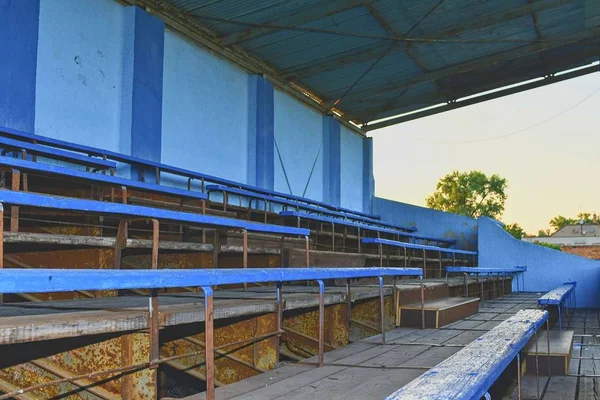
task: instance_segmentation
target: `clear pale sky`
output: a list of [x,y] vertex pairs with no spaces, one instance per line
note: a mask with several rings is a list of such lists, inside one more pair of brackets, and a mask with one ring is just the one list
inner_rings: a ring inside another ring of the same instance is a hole
[[535,124],[559,114],[600,88],[600,72],[578,78],[444,113],[370,132],[374,140],[374,171],[377,196],[423,206],[427,195],[434,191],[438,179],[453,170],[467,171],[477,169],[489,174],[496,173],[508,180],[507,201],[502,221],[506,223],[518,222],[528,233],[537,234],[539,229],[546,229],[551,218],[557,215],[573,217],[580,212],[600,213],[600,91],[571,110],[545,124],[505,138],[475,143],[447,144],[434,141],[466,141],[508,134]]

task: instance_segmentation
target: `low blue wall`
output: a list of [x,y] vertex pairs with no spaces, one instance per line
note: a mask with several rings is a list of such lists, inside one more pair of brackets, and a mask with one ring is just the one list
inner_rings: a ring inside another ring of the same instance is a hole
[[488,267],[502,267],[520,265],[527,266],[528,270],[525,274],[525,291],[547,292],[569,281],[577,281],[576,291],[577,307],[600,307],[600,262],[565,253],[515,239],[505,231],[500,223],[488,218],[480,218],[478,222],[479,240],[478,239],[479,264]]
[[457,248],[473,250],[477,249],[477,221],[472,218],[455,214],[444,212],[381,198],[374,197],[372,205],[374,214],[381,216],[382,220],[403,225],[410,225],[414,226],[418,229],[418,233],[437,237],[457,239]]

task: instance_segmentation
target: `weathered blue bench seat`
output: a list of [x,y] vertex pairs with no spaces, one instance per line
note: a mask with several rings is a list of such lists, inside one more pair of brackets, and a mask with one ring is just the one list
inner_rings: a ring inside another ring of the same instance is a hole
[[[501,268],[471,267],[465,266],[446,266],[446,281],[448,281],[448,276],[454,273],[465,274],[465,297],[469,297],[468,289],[467,275],[475,275],[479,278],[480,275],[502,276],[511,275],[516,275],[517,293],[519,290],[519,276],[520,274],[523,280],[522,284],[524,288],[524,273],[528,269],[524,266],[520,266]],[[502,293],[505,293],[505,283],[502,279]],[[481,293],[483,293],[483,280],[481,280]],[[494,294],[495,292],[495,285],[494,287]]]
[[[285,208],[289,207],[294,208],[296,211],[303,210],[319,215],[330,216],[345,219],[352,221],[376,225],[376,226],[402,230],[410,230],[414,231],[415,229],[411,227],[400,226],[385,222],[377,219],[360,216],[312,205],[305,202],[298,201],[276,196],[259,193],[253,191],[230,187],[223,185],[207,185],[206,190],[208,193],[213,192],[220,192],[226,194],[231,194],[250,199],[261,200],[265,202],[265,206],[263,210],[266,214],[267,208],[267,203],[274,203],[284,206],[284,211],[289,211]],[[223,201],[227,204],[227,196]],[[421,235],[411,235],[416,237]]]
[[416,228],[408,226],[392,225],[386,224],[386,226],[378,226],[374,224],[369,224],[361,222],[353,221],[349,219],[340,219],[319,215],[294,211],[283,211],[278,214],[283,217],[287,217],[296,218],[299,222],[303,219],[311,220],[330,224],[339,225],[357,228],[364,230],[378,231],[378,232],[391,234],[395,235],[402,234],[402,231],[407,232],[412,232],[416,231]]
[[510,364],[548,318],[548,313],[540,310],[521,310],[461,350],[437,365],[386,398],[388,400],[479,400],[486,395],[490,388]]
[[[310,199],[285,193],[273,191],[193,171],[115,152],[69,142],[28,133],[4,127],[0,127],[0,136],[7,136],[21,141],[34,142],[39,144],[81,153],[91,156],[96,156],[123,163],[140,168],[142,171],[142,179],[145,171],[150,172],[156,175],[156,182],[160,184],[160,176],[161,172],[187,178],[189,183],[192,180],[199,180],[203,183],[202,188],[204,192],[204,183],[208,182],[246,190],[271,196],[274,196],[305,203],[352,215],[356,215],[376,220],[380,217],[366,213],[332,205],[324,202]],[[80,156],[84,158],[92,158],[90,157]]]
[[457,255],[473,256],[473,263],[475,263],[475,259],[477,252],[466,250],[448,248],[428,245],[404,242],[393,240],[377,238],[362,238],[361,241],[363,245],[377,245],[379,257],[380,266],[383,266],[384,259],[383,250],[383,246],[390,246],[404,249],[405,262],[410,263],[410,255],[406,249],[419,250],[423,251],[423,267],[425,276],[428,277],[427,272],[427,262],[426,251],[433,251],[439,253],[439,263],[437,267],[437,275],[435,269],[431,271],[433,275],[429,277],[435,277],[442,278],[443,271],[442,270],[442,254],[451,254],[455,264]]
[[567,282],[562,285],[545,294],[537,300],[539,307],[556,306],[558,311],[559,328],[562,329],[562,311],[563,307],[567,311],[571,308],[576,308],[576,303],[575,292],[576,282]]
[[83,155],[62,150],[31,143],[24,142],[0,136],[0,148],[20,151],[24,151],[28,154],[36,155],[80,165],[101,170],[105,170],[109,169],[114,170],[117,166],[115,162]]
[[14,191],[4,189],[0,191],[0,203],[21,206],[52,209],[86,213],[111,215],[153,219],[215,227],[219,227],[280,235],[299,236],[309,236],[309,230],[305,229],[265,224],[223,217],[154,208],[143,206],[114,203],[83,199],[77,199]]
[[0,156],[0,166],[9,167],[20,171],[33,172],[47,176],[57,176],[74,180],[93,183],[98,183],[117,186],[155,193],[194,199],[203,200],[208,199],[205,193],[159,185],[152,184],[103,174],[96,174],[88,172],[55,165],[25,160],[9,157]]

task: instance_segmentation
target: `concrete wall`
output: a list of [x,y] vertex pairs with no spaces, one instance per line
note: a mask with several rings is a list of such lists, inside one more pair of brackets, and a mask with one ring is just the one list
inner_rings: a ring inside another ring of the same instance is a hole
[[576,295],[578,307],[600,307],[600,262],[565,253],[515,239],[503,229],[502,224],[488,218],[479,218],[478,223],[479,240],[478,238],[479,264],[488,267],[503,267],[521,265],[527,266],[528,270],[525,274],[525,291],[547,292],[569,281],[577,281]]
[[[373,213],[381,216],[383,220],[404,225],[414,226],[418,229],[418,233],[443,238],[451,238],[457,240],[456,248],[472,250],[477,250],[477,221],[473,218],[435,210],[381,198],[373,197]],[[480,260],[479,265],[485,265]]]
[[[289,193],[296,195],[305,196],[314,199],[323,200],[323,159],[322,150],[323,138],[322,115],[313,109],[279,90],[275,90],[274,99],[274,118],[275,140],[277,144],[275,148],[275,161],[274,190]],[[314,164],[314,171],[311,175]]]
[[[0,4],[0,51],[9,58],[0,64],[0,125],[27,132],[115,151],[270,189],[300,195],[358,210],[369,211],[373,191],[371,142],[292,96],[275,88],[266,78],[253,75],[169,30],[161,20],[140,8],[125,7],[115,0],[21,0]],[[139,178],[139,172],[119,167],[117,174]],[[185,186],[184,180],[162,175],[163,182]],[[332,151],[325,155],[325,145]]]

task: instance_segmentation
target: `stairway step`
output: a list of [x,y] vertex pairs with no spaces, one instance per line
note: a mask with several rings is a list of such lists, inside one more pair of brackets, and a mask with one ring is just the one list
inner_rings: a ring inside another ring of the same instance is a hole
[[[554,376],[559,375],[563,376],[567,374],[573,346],[574,331],[550,331],[550,374]],[[538,331],[538,356],[539,374],[548,375],[548,338],[546,329]],[[526,347],[525,354],[524,367],[523,371],[527,374],[536,374],[535,361],[536,348],[535,347],[535,339],[531,339]]]
[[[448,297],[447,298],[431,300],[424,303],[425,325],[426,328],[439,328],[477,313],[479,309],[479,298]],[[400,315],[399,325],[404,327],[421,327],[421,303],[411,303],[413,304],[400,305],[399,309]]]

